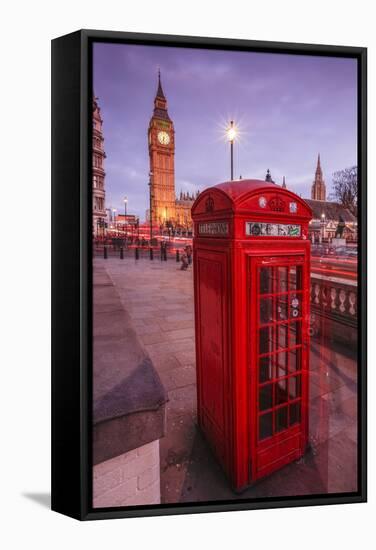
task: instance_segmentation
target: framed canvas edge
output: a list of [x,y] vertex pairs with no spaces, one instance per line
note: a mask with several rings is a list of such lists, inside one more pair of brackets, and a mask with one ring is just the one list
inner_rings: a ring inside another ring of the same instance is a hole
[[[366,502],[367,498],[367,405],[366,386],[367,382],[366,361],[366,308],[367,288],[366,283],[367,247],[366,232],[367,228],[366,209],[367,153],[367,48],[355,47],[228,39],[106,31],[82,30],[65,36],[80,35],[80,148],[79,152],[80,170],[79,176],[80,186],[80,260],[77,266],[80,282],[80,336],[79,417],[77,421],[80,433],[79,455],[76,460],[80,470],[80,481],[79,512],[69,513],[53,506],[54,510],[82,520],[87,520],[197,513],[289,507],[355,503]],[[358,493],[316,495],[265,499],[202,503],[177,503],[173,505],[140,506],[136,507],[99,509],[92,507],[90,444],[91,417],[90,412],[91,400],[89,380],[90,376],[91,346],[89,325],[91,321],[91,276],[92,272],[90,246],[91,235],[89,231],[90,202],[89,165],[90,126],[89,121],[91,92],[90,87],[90,52],[92,43],[101,40],[110,42],[137,43],[156,45],[191,47],[242,49],[270,52],[351,57],[358,58],[358,163],[360,170],[359,187],[361,194],[359,203],[360,239],[359,272],[361,283],[358,293],[360,308],[358,363],[359,383],[358,425],[360,429],[358,449],[359,469]],[[52,42],[62,40],[58,38]]]

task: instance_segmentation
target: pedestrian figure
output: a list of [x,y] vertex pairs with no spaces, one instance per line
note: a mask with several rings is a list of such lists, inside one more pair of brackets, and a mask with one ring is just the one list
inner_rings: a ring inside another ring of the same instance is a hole
[[188,257],[185,249],[181,257],[181,261],[182,265],[181,266],[181,270],[187,270],[188,268],[189,263],[188,262]]
[[192,262],[192,249],[191,245],[187,245],[186,250],[186,252],[188,260],[188,261],[189,266]]

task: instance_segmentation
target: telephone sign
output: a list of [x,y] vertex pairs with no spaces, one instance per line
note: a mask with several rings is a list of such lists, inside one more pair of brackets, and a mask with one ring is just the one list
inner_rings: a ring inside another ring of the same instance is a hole
[[301,233],[301,226],[294,224],[289,224],[254,222],[246,222],[246,234],[256,236],[285,236],[300,237]]

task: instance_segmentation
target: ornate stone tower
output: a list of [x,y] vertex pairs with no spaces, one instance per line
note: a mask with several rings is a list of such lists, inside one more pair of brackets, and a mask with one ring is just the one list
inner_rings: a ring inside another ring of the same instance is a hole
[[103,146],[104,140],[102,130],[103,121],[101,117],[100,109],[97,100],[94,96],[93,103],[93,110],[92,157],[93,169],[92,167],[93,179],[92,193],[93,197],[93,235],[104,235],[104,225],[106,217],[105,204],[105,187],[104,183],[105,175],[103,164],[105,156],[106,157]]
[[320,153],[318,157],[317,165],[315,174],[315,178],[312,186],[311,193],[311,199],[316,200],[322,201],[326,201],[326,187],[322,172],[320,161]]
[[163,224],[169,221],[174,221],[176,217],[176,206],[174,160],[175,147],[174,136],[174,127],[167,110],[167,102],[162,87],[161,82],[160,71],[158,74],[158,86],[156,96],[154,102],[154,110],[149,124],[148,135],[151,181],[152,203],[152,219],[154,223]]

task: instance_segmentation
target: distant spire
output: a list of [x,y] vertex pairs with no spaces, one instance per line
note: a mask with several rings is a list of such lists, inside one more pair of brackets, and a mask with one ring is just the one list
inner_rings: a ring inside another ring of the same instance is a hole
[[282,188],[286,189],[287,187],[286,188],[285,176],[283,176],[283,179]]
[[318,157],[316,171],[316,176],[318,175],[322,177],[322,171],[320,158],[320,154],[319,152]]
[[321,166],[320,152],[318,156],[314,182],[313,183],[311,191],[311,198],[315,200],[326,201],[326,187],[325,182],[323,178],[323,174]]

